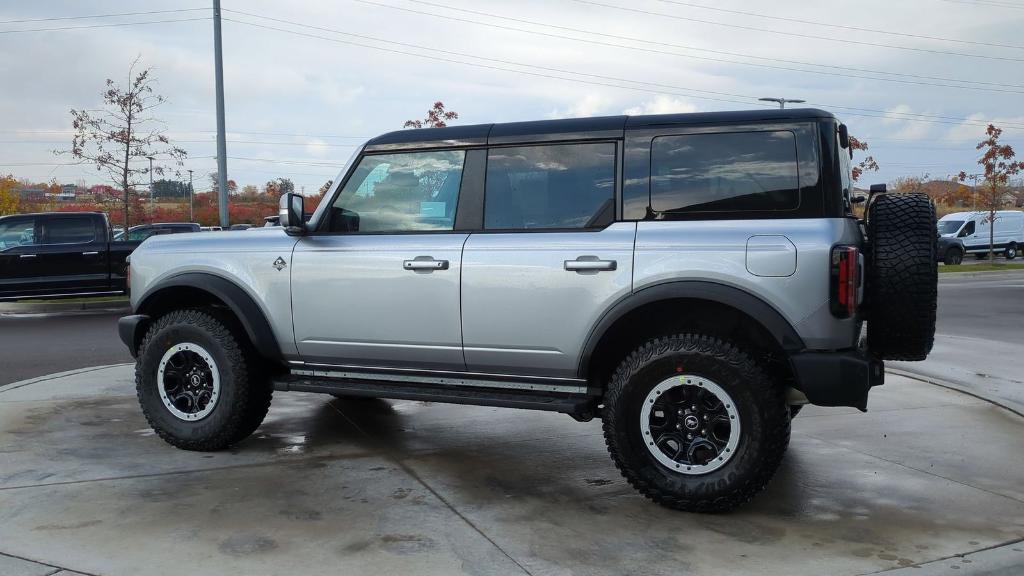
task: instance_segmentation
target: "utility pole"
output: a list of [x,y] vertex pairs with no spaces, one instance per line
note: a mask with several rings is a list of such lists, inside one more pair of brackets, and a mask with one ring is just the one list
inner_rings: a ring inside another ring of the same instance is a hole
[[759,101],[775,102],[779,104],[780,109],[784,109],[786,103],[804,103],[806,100],[798,99],[776,98],[767,97],[759,98]]
[[188,170],[189,176],[189,222],[194,222],[193,211],[193,197],[194,193],[193,188],[193,170]]
[[223,72],[223,63],[221,29],[221,13],[220,0],[213,0],[213,12],[215,63],[215,79],[217,127],[218,196],[220,225],[226,230],[229,225],[228,196],[226,158],[225,120],[224,101]]
[[145,157],[149,160],[149,191],[151,198],[151,217],[155,218],[155,196],[153,188],[153,162],[154,158],[150,156]]

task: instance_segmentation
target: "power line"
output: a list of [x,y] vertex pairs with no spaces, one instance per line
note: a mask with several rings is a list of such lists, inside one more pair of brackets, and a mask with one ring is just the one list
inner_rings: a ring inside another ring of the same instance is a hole
[[161,14],[208,10],[208,8],[185,8],[183,9],[174,9],[151,11],[128,12],[74,16],[50,17],[12,20],[0,21],[0,25],[19,23],[24,23],[50,21],[89,19],[145,15]]
[[[759,68],[792,71],[812,74],[872,80],[917,85],[979,90],[1005,93],[1024,94],[1023,92],[1005,88],[1024,88],[1024,85],[993,82],[963,80],[954,78],[898,73],[857,68],[827,65],[709,49],[618,35],[545,23],[455,7],[422,0],[407,0],[414,3],[488,17],[586,34],[661,46],[761,60],[828,68],[834,70],[812,70],[687,54],[568,36],[485,22],[375,2],[371,0],[353,0],[360,3],[437,18],[548,37],[605,46],[707,61],[727,63]],[[838,69],[874,74],[958,83],[945,84],[834,72]]]
[[[367,140],[373,137],[371,136],[334,135],[326,134],[293,133],[273,132],[260,132],[229,130],[228,132],[232,134],[273,135],[278,136],[301,137],[335,139],[350,139]],[[0,129],[0,133],[48,134],[73,134],[75,130],[69,129]],[[207,130],[185,130],[177,131],[173,130],[168,132],[170,134],[215,134],[217,131]]]
[[665,13],[608,4],[591,0],[569,0],[578,3],[653,16],[739,29],[796,37],[842,43],[902,50],[951,56],[1019,62],[1024,62],[1024,58],[1018,58],[957,52],[861,41],[845,38],[832,37],[777,30],[694,18]]
[[8,30],[0,31],[0,34],[10,34],[32,32],[41,32],[64,31],[87,29],[129,26],[155,24],[183,22],[189,22],[209,20],[212,18],[206,17],[199,18],[177,19],[118,23],[77,26],[32,29],[12,30]]
[[941,0],[950,3],[964,4],[966,5],[975,6],[994,7],[1016,9],[1024,9],[1024,6],[1015,4],[984,0],[970,1],[972,0]]
[[[356,144],[338,144],[314,142],[284,142],[241,140],[228,140],[227,143],[262,145],[291,146],[306,146],[340,148],[355,148]],[[0,144],[13,144],[17,145],[26,144],[55,145],[66,144],[68,141],[60,140],[0,140]],[[204,143],[215,144],[215,140],[191,140],[173,139],[173,143],[180,144],[200,144]]]
[[815,21],[786,17],[708,6],[677,0],[657,0],[659,2],[719,12],[789,22],[840,29],[912,38],[993,47],[1019,49],[1024,49],[1024,46],[1008,44],[1004,44],[940,37],[926,35],[892,31]]
[[[738,103],[746,105],[760,105],[753,96],[692,88],[580,72],[473,55],[345,32],[291,21],[232,10],[231,12],[270,21],[383,43],[447,54],[535,69],[569,74],[612,81],[689,91],[690,93],[658,91],[631,86],[627,86],[515,69],[411,52],[323,36],[233,19],[224,19],[231,22],[339,43],[421,58],[528,75],[658,94],[669,94],[701,99]],[[846,110],[848,115],[947,124],[958,124],[986,126],[988,121],[966,118],[859,108],[839,105],[810,103],[809,105]],[[1003,124],[1009,128],[1024,128],[1024,124]],[[716,95],[712,96],[697,95],[691,92]],[[740,97],[747,100],[734,100]]]

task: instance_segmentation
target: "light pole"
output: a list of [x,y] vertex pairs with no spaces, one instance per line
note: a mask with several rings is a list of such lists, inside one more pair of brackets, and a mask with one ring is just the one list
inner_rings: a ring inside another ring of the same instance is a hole
[[784,109],[786,103],[804,103],[806,100],[798,99],[776,98],[767,97],[759,98],[759,101],[775,102],[779,104],[780,109]]
[[194,222],[193,211],[193,170],[188,170],[189,176],[189,216],[190,214],[189,222]]
[[145,157],[149,160],[149,190],[151,198],[151,217],[155,217],[155,196],[153,188],[153,163],[154,157],[150,156]]
[[220,0],[213,0],[213,13],[215,60],[215,83],[217,127],[217,148],[219,217],[221,226],[226,230],[229,226],[228,198],[226,163],[225,116],[224,107],[223,64],[221,32],[221,15]]

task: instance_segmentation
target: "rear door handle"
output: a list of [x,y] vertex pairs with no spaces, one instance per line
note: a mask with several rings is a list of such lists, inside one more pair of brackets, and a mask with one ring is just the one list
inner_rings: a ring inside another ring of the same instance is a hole
[[87,256],[99,255],[98,254],[100,253],[97,251],[86,251],[88,252],[83,252],[82,255]]
[[581,256],[574,260],[568,260],[564,261],[564,268],[568,271],[584,272],[613,271],[617,269],[617,262],[614,260],[601,260],[594,256]]
[[36,258],[38,256],[35,254],[23,254],[19,256],[22,259]]
[[403,268],[407,270],[420,271],[447,270],[449,267],[449,260],[436,260],[429,256],[419,256],[412,260],[403,260]]

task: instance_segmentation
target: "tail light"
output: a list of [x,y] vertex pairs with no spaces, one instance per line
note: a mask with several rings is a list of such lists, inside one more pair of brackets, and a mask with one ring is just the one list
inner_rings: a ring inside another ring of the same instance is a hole
[[841,318],[848,318],[855,314],[858,302],[859,274],[859,250],[853,246],[837,246],[832,249],[830,274],[831,282],[831,310],[834,315]]

